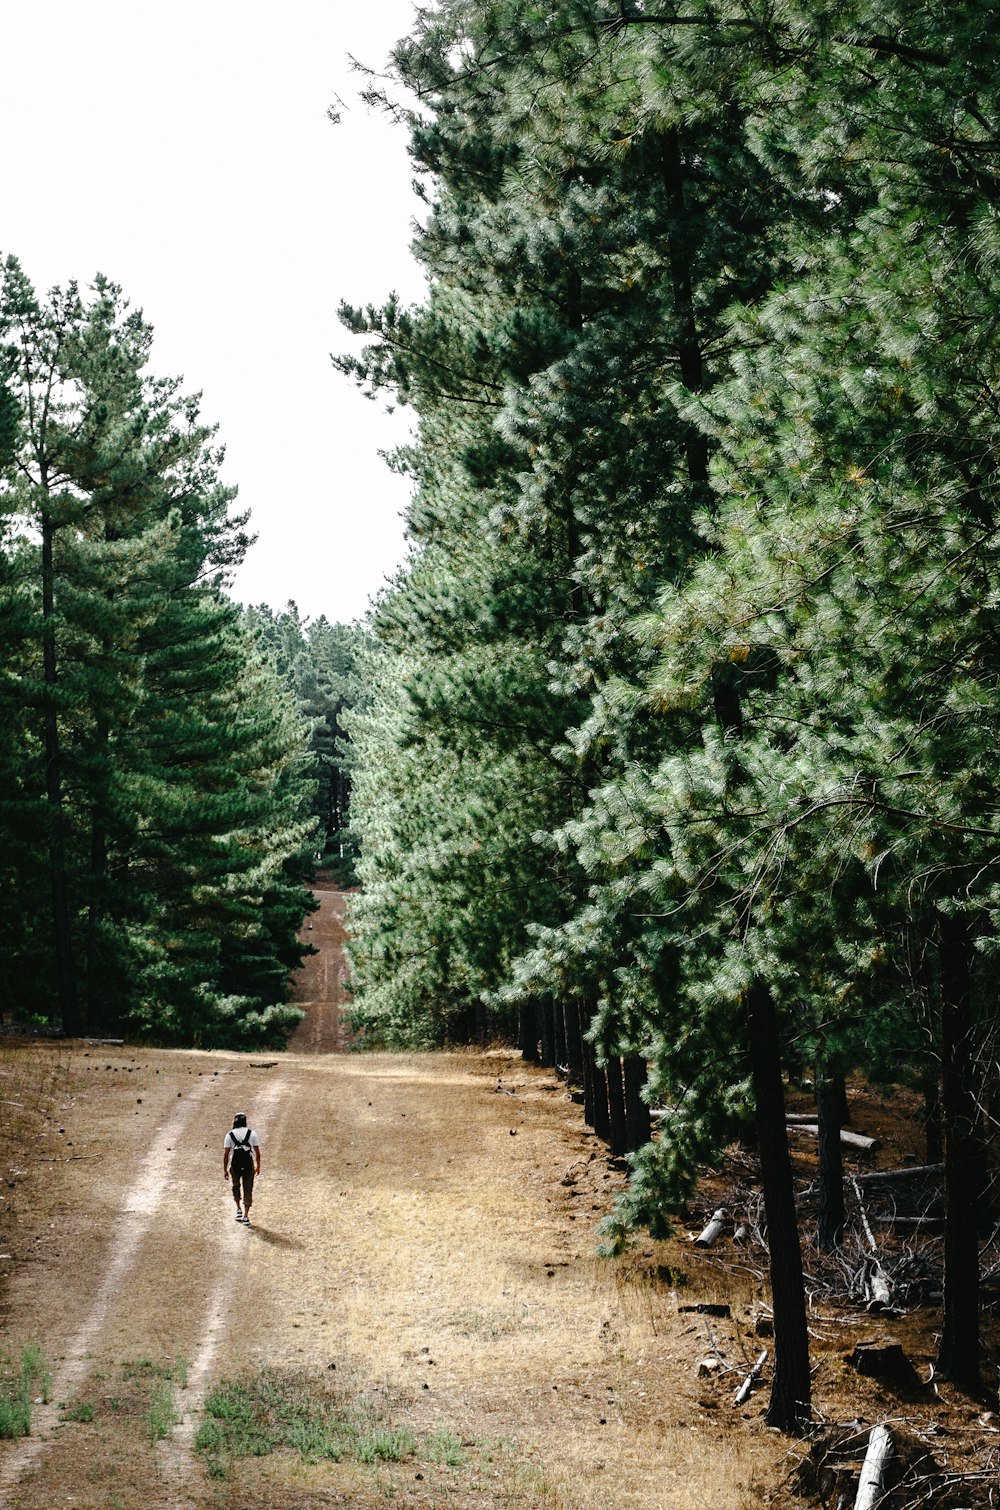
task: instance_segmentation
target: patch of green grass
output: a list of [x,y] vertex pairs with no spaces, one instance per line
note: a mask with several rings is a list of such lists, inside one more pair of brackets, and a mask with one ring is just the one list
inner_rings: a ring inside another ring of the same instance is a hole
[[174,1378],[174,1364],[167,1364],[157,1363],[148,1358],[126,1361],[122,1366],[122,1378],[127,1382],[139,1382],[154,1379],[170,1381]]
[[167,1380],[161,1380],[152,1389],[146,1411],[146,1420],[148,1437],[151,1444],[168,1437],[179,1420],[175,1406],[173,1384]]
[[365,1463],[396,1462],[413,1456],[419,1443],[413,1433],[385,1422],[369,1396],[350,1397],[302,1373],[284,1374],[264,1367],[256,1373],[220,1383],[205,1399],[205,1418],[196,1435],[195,1446],[212,1477],[224,1477],[233,1461],[285,1449],[295,1451],[305,1462],[338,1461],[348,1458]]
[[48,1404],[51,1387],[51,1374],[41,1349],[34,1344],[26,1344],[17,1363],[8,1356],[0,1356],[0,1438],[11,1439],[29,1435],[31,1428],[31,1410],[33,1401],[37,1398]]
[[465,1460],[461,1439],[452,1432],[443,1430],[432,1434],[426,1439],[425,1451],[429,1461],[453,1468],[461,1467]]
[[92,1422],[95,1418],[96,1412],[93,1404],[85,1401],[80,1401],[71,1406],[64,1407],[63,1420],[68,1421],[86,1423]]
[[356,1455],[359,1461],[366,1463],[373,1463],[381,1461],[396,1462],[405,1460],[415,1455],[417,1448],[417,1440],[413,1433],[405,1428],[398,1429],[378,1427],[356,1440]]
[[172,1361],[157,1361],[148,1357],[127,1360],[121,1364],[106,1394],[102,1393],[99,1403],[103,1410],[141,1422],[151,1445],[168,1438],[180,1418],[176,1410],[175,1391],[186,1384],[188,1375],[186,1361],[178,1352]]

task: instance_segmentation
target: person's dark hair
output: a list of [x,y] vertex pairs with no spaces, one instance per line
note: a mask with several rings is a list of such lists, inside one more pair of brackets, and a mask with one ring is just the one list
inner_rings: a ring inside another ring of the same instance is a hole
[[247,1118],[245,1113],[240,1112],[240,1113],[235,1114],[233,1121],[233,1127],[243,1127],[247,1125]]

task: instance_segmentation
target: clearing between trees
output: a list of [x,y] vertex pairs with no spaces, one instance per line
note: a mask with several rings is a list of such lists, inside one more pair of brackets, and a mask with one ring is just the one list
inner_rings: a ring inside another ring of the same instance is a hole
[[[5,1104],[0,1232],[8,1410],[31,1400],[31,1435],[1,1444],[0,1500],[14,1509],[180,1507],[458,1506],[655,1507],[760,1505],[803,1455],[803,1448],[760,1426],[758,1397],[736,1409],[732,1395],[754,1358],[739,1328],[692,1305],[729,1305],[734,1319],[761,1309],[757,1274],[725,1268],[687,1243],[640,1243],[624,1261],[597,1259],[595,1227],[622,1183],[557,1079],[506,1054],[346,1055],[340,1020],[342,895],[322,892],[309,937],[319,945],[299,988],[308,1016],[283,1056],[145,1050],[84,1043],[14,1043],[0,1051],[0,1093]],[[239,1108],[261,1135],[263,1162],[250,1231],[237,1224],[222,1175],[221,1140]],[[703,1354],[722,1360],[705,1378],[697,1372]]]

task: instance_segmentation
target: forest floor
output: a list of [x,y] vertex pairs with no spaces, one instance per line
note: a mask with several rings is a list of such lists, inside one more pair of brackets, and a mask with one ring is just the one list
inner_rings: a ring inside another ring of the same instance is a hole
[[[764,1391],[737,1408],[732,1399],[767,1330],[760,1256],[697,1250],[686,1230],[668,1243],[640,1242],[622,1259],[598,1259],[596,1226],[624,1182],[557,1079],[506,1054],[349,1055],[343,1023],[342,894],[323,891],[305,937],[318,946],[298,985],[308,1015],[283,1055],[154,1051],[81,1042],[0,1041],[0,1418],[31,1402],[31,1435],[0,1443],[0,1504],[18,1510],[218,1507],[222,1510],[312,1510],[319,1506],[508,1507],[742,1510],[782,1497],[809,1449],[763,1427]],[[995,1471],[997,1422],[983,1404],[920,1389],[904,1397],[847,1371],[841,1357],[852,1341],[885,1332],[884,1318],[850,1318],[831,1306],[813,1315],[818,1410],[830,1421],[906,1420],[924,1441],[944,1431],[955,1471]],[[235,1222],[220,1149],[235,1110],[245,1110],[262,1141],[262,1167],[249,1230]],[[934,1342],[930,1321],[903,1319],[901,1336],[923,1379]],[[726,1196],[725,1175],[706,1186],[705,1205]],[[724,1318],[693,1307],[728,1306]]]

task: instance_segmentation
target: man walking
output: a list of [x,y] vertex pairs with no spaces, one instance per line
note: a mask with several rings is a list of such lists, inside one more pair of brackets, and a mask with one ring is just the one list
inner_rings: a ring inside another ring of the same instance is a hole
[[233,1196],[236,1206],[236,1220],[250,1227],[250,1211],[252,1203],[254,1178],[260,1173],[261,1162],[259,1140],[256,1133],[248,1127],[246,1114],[241,1112],[234,1116],[232,1130],[227,1133],[224,1143],[224,1179],[232,1179]]

